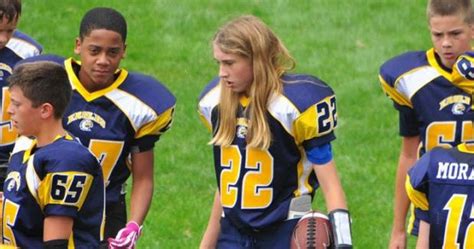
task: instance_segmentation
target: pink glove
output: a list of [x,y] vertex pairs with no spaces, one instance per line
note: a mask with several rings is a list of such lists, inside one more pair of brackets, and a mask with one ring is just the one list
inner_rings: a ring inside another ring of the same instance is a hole
[[119,231],[116,236],[115,239],[111,238],[108,239],[109,245],[109,249],[134,249],[135,247],[136,242],[141,233],[142,227],[143,226],[139,226],[136,222],[132,221],[129,221],[126,226]]

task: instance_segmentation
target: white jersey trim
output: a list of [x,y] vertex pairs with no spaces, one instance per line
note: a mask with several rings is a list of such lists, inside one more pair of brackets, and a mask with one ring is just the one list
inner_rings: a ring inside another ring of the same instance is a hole
[[6,47],[10,49],[23,59],[30,57],[36,56],[40,54],[40,49],[31,43],[22,39],[20,39],[16,37],[12,37],[7,44]]
[[278,120],[288,133],[294,137],[293,126],[294,122],[300,114],[299,110],[297,109],[289,99],[282,95],[278,95],[272,99],[269,104],[268,109],[269,113],[277,120]]
[[423,66],[425,67],[420,67],[406,73],[399,77],[399,78],[395,84],[395,88],[396,88],[398,92],[405,96],[407,99],[411,99],[414,94],[423,87],[430,82],[441,75],[436,69],[430,66]]
[[212,125],[211,119],[212,111],[218,104],[220,99],[220,84],[217,85],[217,86],[212,89],[203,97],[199,103],[199,110],[208,123],[209,127],[213,126]]
[[157,113],[149,106],[135,96],[125,91],[119,89],[115,89],[104,95],[110,100],[127,116],[131,123],[135,131],[138,131],[142,126],[154,121],[158,118]]
[[26,171],[25,176],[27,185],[29,190],[31,194],[37,202],[39,205],[39,198],[37,190],[38,190],[41,181],[40,179],[36,173],[33,162],[34,162],[34,156],[36,155],[31,155],[29,159],[28,159]]

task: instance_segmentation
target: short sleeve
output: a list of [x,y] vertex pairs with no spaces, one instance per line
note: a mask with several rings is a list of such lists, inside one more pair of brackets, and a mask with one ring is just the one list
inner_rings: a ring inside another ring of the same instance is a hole
[[415,208],[415,217],[419,218],[419,219],[424,221],[428,223],[431,223],[429,217],[429,211],[427,210],[423,210],[419,208]]
[[77,213],[82,207],[87,196],[93,180],[93,176],[84,172],[68,171],[62,172],[52,172],[47,174],[40,183],[37,191],[40,205],[44,208],[44,212],[46,216],[51,215],[76,217]]
[[171,127],[173,119],[174,113],[174,107],[168,109],[151,122],[141,127],[137,132],[133,141],[131,145],[131,152],[134,153],[146,151],[153,149],[155,144],[159,139],[162,134],[164,133]]
[[427,197],[428,195],[429,187],[428,170],[430,162],[430,153],[427,153],[419,159],[415,166],[410,169],[407,176],[405,185],[408,197],[414,205],[415,207],[425,211],[429,209],[429,201]]
[[414,110],[410,108],[405,106],[401,106],[395,103],[394,105],[395,107],[399,112],[399,132],[400,136],[407,137],[415,136],[420,134],[420,132],[419,128],[421,125]]
[[298,144],[302,144],[306,150],[310,150],[315,147],[328,143],[335,139],[334,130],[337,125],[337,117],[336,100],[335,95],[331,95],[311,106],[301,113],[294,121],[294,129],[295,139]]

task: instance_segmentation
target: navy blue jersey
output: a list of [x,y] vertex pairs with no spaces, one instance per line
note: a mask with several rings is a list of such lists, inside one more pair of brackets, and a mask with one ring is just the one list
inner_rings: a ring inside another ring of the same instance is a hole
[[430,224],[430,248],[474,248],[474,151],[469,151],[465,144],[461,144],[456,147],[451,149],[435,148],[423,156],[409,172],[406,183],[406,187],[408,195],[417,209],[416,216]]
[[6,80],[11,74],[16,63],[21,60],[30,57],[38,55],[42,52],[42,47],[36,41],[19,31],[15,31],[12,37],[4,48],[0,50],[0,96],[1,100],[0,131],[0,164],[8,161],[14,143],[18,133],[13,128],[11,124],[11,117],[7,112],[7,108],[10,102],[8,91],[8,84]]
[[471,108],[471,95],[452,84],[453,76],[451,69],[443,68],[433,48],[427,51],[409,52],[389,60],[380,68],[380,81],[385,92],[393,101],[396,108],[399,112],[400,118],[400,136],[412,136],[419,135],[421,140],[420,156],[436,146],[451,147],[463,142],[474,142],[474,131],[472,119],[468,114]]
[[64,115],[63,124],[65,128],[75,136],[94,153],[101,163],[107,188],[107,202],[118,202],[123,186],[130,174],[130,170],[127,164],[131,153],[141,152],[151,150],[161,134],[165,132],[171,125],[176,99],[163,85],[152,77],[136,73],[130,73],[122,68],[118,73],[116,80],[110,87],[90,93],[83,87],[77,75],[80,65],[71,59],[67,59],[64,64],[73,88],[73,93],[71,101]]
[[22,61],[31,62],[44,60],[56,62],[63,65],[67,71],[73,90],[72,99],[64,115],[63,124],[68,131],[75,136],[96,155],[102,166],[107,194],[107,203],[117,202],[124,190],[123,186],[130,175],[130,154],[153,149],[155,143],[164,132],[171,126],[176,100],[172,94],[165,86],[155,79],[149,76],[136,73],[130,73],[124,69],[117,70],[116,80],[107,88],[94,92],[89,92],[84,88],[77,75],[80,69],[80,63],[70,58],[66,59],[55,55],[41,55]]
[[[291,198],[307,194],[312,196],[318,185],[312,164],[306,156],[305,151],[336,139],[333,132],[337,122],[336,105],[336,98],[331,88],[317,78],[307,75],[288,75],[282,76],[284,88],[283,93],[274,96],[270,101],[267,112],[267,118],[272,134],[272,141],[268,150],[260,150],[247,147],[246,140],[248,118],[243,114],[247,105],[246,101],[242,101],[238,115],[238,123],[235,136],[231,146],[227,147],[213,146],[214,161],[221,202],[226,217],[232,220],[235,225],[260,230],[287,219]],[[206,126],[214,131],[218,125],[218,104],[220,97],[220,79],[216,78],[208,85],[200,96],[199,109],[202,119]]]
[[7,177],[4,184],[4,195],[2,223],[2,243],[24,248],[43,248],[43,225],[45,217],[52,216],[65,216],[70,217],[74,220],[72,234],[69,240],[69,248],[98,248],[99,243],[103,238],[103,226],[105,202],[105,190],[101,168],[96,158],[84,147],[70,136],[56,138],[55,142],[36,149],[35,140],[29,149],[15,152],[10,159]]

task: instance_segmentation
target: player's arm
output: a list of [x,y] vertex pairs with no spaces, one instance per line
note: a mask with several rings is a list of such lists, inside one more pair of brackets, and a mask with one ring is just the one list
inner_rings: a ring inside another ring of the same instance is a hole
[[345,195],[336,168],[335,163],[333,159],[331,146],[329,142],[315,147],[306,149],[306,154],[309,161],[313,163],[313,170],[314,170],[324,196],[333,232],[335,244],[335,248],[352,248],[351,224],[350,217],[345,198]]
[[420,136],[413,136],[411,137],[403,137],[402,142],[398,165],[396,176],[395,188],[394,215],[393,224],[389,248],[394,249],[399,249],[406,248],[406,227],[405,229],[406,218],[410,202],[406,193],[405,188],[406,175],[408,171],[415,163],[417,159],[417,152],[420,141]]
[[416,246],[417,249],[428,249],[429,247],[429,242],[430,228],[430,224],[422,220],[420,220],[420,224],[418,237],[417,241]]
[[351,224],[350,217],[345,199],[345,195],[339,178],[336,169],[334,160],[331,159],[330,161],[323,164],[313,164],[313,168],[317,176],[326,203],[327,209],[329,212],[329,216],[333,230],[335,244],[336,248],[352,248]]
[[109,239],[109,248],[133,248],[141,233],[142,225],[150,207],[154,188],[153,169],[153,162],[154,154],[153,149],[142,152],[132,153],[131,158],[132,163],[131,167],[132,175],[132,190],[130,200],[130,217],[126,226],[119,231],[114,239]]
[[135,134],[135,144],[132,149],[131,157],[132,189],[130,201],[130,214],[129,223],[133,221],[135,228],[142,225],[151,204],[154,187],[154,174],[153,170],[154,160],[154,145],[160,135],[167,131],[171,126],[174,113],[174,104],[157,117],[154,121],[141,127]]
[[330,160],[329,162],[319,165],[314,163],[313,168],[316,174],[324,196],[326,202],[327,210],[330,211],[337,209],[347,209],[344,192],[337,173],[334,160]]
[[200,244],[200,249],[207,249],[216,248],[217,242],[218,237],[220,232],[220,221],[222,213],[222,208],[219,197],[219,193],[216,189],[213,205],[208,223],[207,227]]
[[131,210],[130,211],[130,221],[134,221],[141,225],[143,222],[148,212],[151,203],[154,187],[154,177],[153,166],[154,154],[153,149],[144,152],[132,153],[132,167],[132,191],[130,201]]
[[69,238],[72,232],[73,225],[74,221],[73,218],[66,216],[47,216],[44,220],[44,226],[43,239],[45,248],[67,248]]

